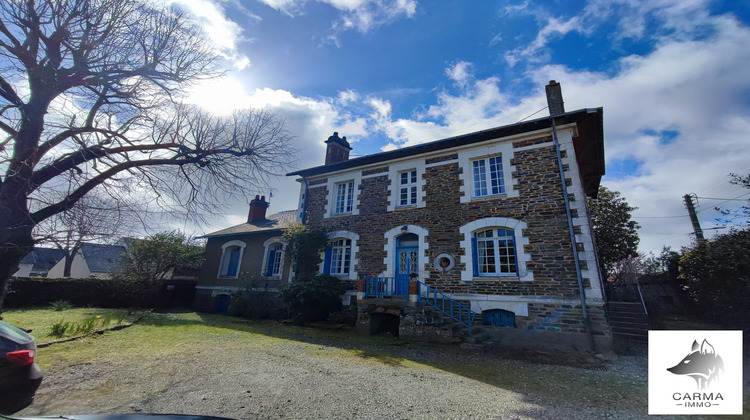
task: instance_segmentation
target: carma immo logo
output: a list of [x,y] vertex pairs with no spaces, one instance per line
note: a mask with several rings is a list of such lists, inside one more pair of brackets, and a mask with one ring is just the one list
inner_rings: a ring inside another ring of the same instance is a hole
[[649,331],[649,414],[742,414],[742,331]]

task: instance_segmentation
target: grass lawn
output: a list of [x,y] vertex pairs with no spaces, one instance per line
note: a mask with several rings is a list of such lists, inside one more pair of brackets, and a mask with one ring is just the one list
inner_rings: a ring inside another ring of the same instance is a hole
[[[80,308],[73,308],[60,311],[56,311],[48,307],[43,308],[33,308],[10,310],[3,313],[4,320],[13,325],[26,329],[30,329],[38,344],[83,334],[98,329],[102,329],[132,322],[140,317],[144,312],[124,309]],[[61,331],[61,326],[67,324],[65,331]],[[62,334],[55,334],[55,331],[62,332]],[[90,331],[85,331],[90,327]]]

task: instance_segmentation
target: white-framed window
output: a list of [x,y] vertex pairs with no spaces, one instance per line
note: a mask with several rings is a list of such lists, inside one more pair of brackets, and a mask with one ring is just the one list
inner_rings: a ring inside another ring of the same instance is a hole
[[505,194],[505,188],[503,172],[502,158],[501,154],[481,159],[472,160],[473,196],[476,197]]
[[476,274],[480,276],[492,276],[517,275],[517,266],[515,246],[515,236],[512,229],[504,228],[495,228],[491,229],[484,229],[474,232],[473,242],[472,245],[475,249],[474,256],[474,265],[476,268]]
[[322,262],[319,267],[319,273],[323,274],[339,276],[345,279],[356,280],[358,275],[357,269],[358,261],[357,257],[359,249],[358,245],[359,235],[353,232],[343,230],[328,232],[329,242],[324,252],[320,254]]
[[269,249],[269,256],[267,262],[267,276],[278,277],[281,275],[282,260],[283,254],[283,244],[279,243],[274,243]]
[[529,240],[523,233],[528,228],[524,221],[503,217],[490,217],[472,221],[460,227],[459,231],[464,239],[460,241],[460,245],[464,250],[464,255],[460,256],[461,263],[465,264],[465,268],[461,272],[461,281],[471,281],[476,278],[487,277],[517,277],[519,281],[533,281],[533,272],[527,269],[527,265],[531,260],[531,255],[528,250]]
[[409,170],[400,172],[398,177],[399,189],[399,197],[398,206],[411,206],[417,204],[417,169]]
[[337,183],[336,185],[334,214],[338,214],[351,213],[353,209],[354,187],[354,181],[346,181],[348,182]]
[[232,240],[222,245],[222,254],[218,276],[221,277],[238,277],[240,270],[242,260],[242,256],[246,245],[243,241]]
[[328,264],[328,274],[335,275],[347,275],[350,273],[351,253],[351,239],[337,239],[330,243],[330,257],[327,262]]
[[459,151],[458,157],[460,172],[459,177],[462,182],[459,187],[461,203],[468,203],[474,200],[481,200],[489,198],[502,200],[513,197],[519,197],[519,189],[514,187],[519,181],[513,175],[517,168],[513,165],[514,151],[511,141],[501,141],[497,143]]

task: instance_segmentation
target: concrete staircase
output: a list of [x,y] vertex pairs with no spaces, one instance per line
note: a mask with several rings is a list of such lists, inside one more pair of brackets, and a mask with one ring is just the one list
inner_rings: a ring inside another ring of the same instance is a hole
[[634,343],[648,344],[648,331],[649,327],[648,316],[644,311],[642,303],[620,302],[610,302],[606,304],[608,318],[614,339]]

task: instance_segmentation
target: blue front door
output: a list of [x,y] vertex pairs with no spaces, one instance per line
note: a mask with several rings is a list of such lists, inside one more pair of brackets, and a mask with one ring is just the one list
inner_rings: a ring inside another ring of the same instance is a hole
[[418,248],[406,247],[398,247],[396,254],[396,270],[394,295],[404,296],[408,294],[409,275],[413,273],[416,274],[417,272]]

